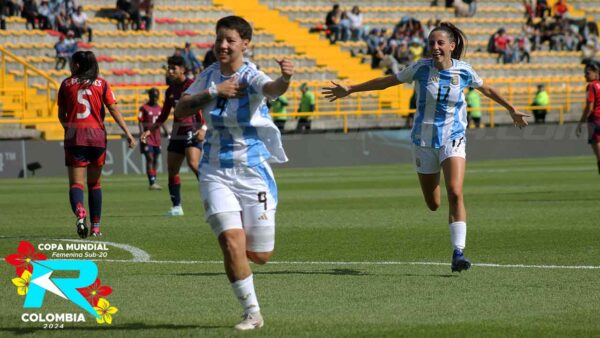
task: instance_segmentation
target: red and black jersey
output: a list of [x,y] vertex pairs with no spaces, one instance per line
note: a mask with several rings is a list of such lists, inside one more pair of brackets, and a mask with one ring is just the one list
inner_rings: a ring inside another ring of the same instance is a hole
[[588,84],[587,89],[586,101],[592,103],[593,107],[592,112],[589,117],[588,122],[594,122],[600,126],[600,81],[593,81]]
[[[152,106],[145,104],[139,108],[138,120],[141,124],[144,131],[150,129],[157,120],[161,113],[162,108],[158,105]],[[161,143],[160,130],[161,129],[157,128],[147,137],[146,144],[154,146],[160,146]]]
[[66,112],[66,116],[67,124],[65,129],[64,144],[65,147],[77,146],[106,147],[106,134],[104,126],[105,110],[105,105],[111,105],[117,103],[114,95],[110,88],[109,84],[104,79],[99,77],[92,83],[86,82],[82,82],[76,77],[72,76],[64,80],[61,85],[58,94],[58,106]]
[[[161,114],[158,119],[158,123],[161,124],[167,120],[171,111],[176,105],[182,94],[194,81],[190,79],[186,79],[183,83],[172,83],[167,89],[165,95],[165,100]],[[200,110],[196,114],[183,118],[174,117],[173,127],[170,135],[186,135],[190,131],[194,134],[205,123]]]

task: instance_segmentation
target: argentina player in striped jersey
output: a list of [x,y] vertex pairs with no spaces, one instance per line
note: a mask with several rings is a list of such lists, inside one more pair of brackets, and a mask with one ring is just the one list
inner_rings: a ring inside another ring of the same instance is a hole
[[217,36],[213,49],[218,61],[205,69],[183,95],[175,110],[175,116],[184,117],[202,109],[208,127],[200,167],[200,188],[204,205],[206,219],[217,237],[224,256],[225,269],[235,294],[244,309],[243,320],[234,327],[239,330],[249,330],[262,327],[264,323],[254,289],[253,278],[248,259],[258,264],[266,264],[274,250],[275,236],[275,212],[277,204],[277,188],[269,162],[282,163],[288,161],[281,142],[281,134],[269,115],[265,97],[275,99],[287,91],[293,71],[293,64],[285,59],[277,61],[281,70],[281,76],[273,81],[253,64],[243,58],[243,53],[249,46],[252,36],[252,28],[242,17],[230,16],[218,20],[216,27]]
[[464,257],[463,251],[466,243],[466,212],[463,199],[463,184],[466,165],[466,138],[467,116],[464,88],[473,87],[508,110],[515,126],[522,127],[527,125],[526,119],[529,115],[519,111],[493,88],[485,84],[469,64],[460,60],[464,50],[466,38],[462,31],[450,23],[442,23],[430,33],[428,40],[431,58],[423,59],[395,74],[374,79],[357,85],[345,86],[334,82],[332,87],[323,88],[323,94],[332,101],[361,91],[381,90],[403,83],[414,82],[416,95],[417,109],[411,135],[415,165],[423,195],[429,210],[436,211],[441,204],[440,172],[443,171],[449,203],[449,227],[453,251],[451,269],[458,272],[469,269],[471,265],[470,261]]

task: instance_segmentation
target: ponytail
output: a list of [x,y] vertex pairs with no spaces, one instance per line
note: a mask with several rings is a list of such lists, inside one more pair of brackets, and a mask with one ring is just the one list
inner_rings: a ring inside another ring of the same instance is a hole
[[451,55],[452,58],[460,60],[466,52],[466,45],[467,41],[466,36],[461,30],[449,22],[441,22],[440,25],[433,29],[430,34],[434,32],[439,30],[443,31],[447,33],[451,42],[455,42],[455,48]]

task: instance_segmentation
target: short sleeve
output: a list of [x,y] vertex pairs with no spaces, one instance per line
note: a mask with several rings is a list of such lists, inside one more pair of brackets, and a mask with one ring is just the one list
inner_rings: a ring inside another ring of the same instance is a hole
[[589,102],[593,102],[595,101],[595,97],[594,84],[588,84],[587,89],[586,101]]
[[[259,70],[257,70],[250,75],[248,79],[248,83],[251,88],[262,95],[266,96],[263,91],[263,89],[264,85],[268,83],[273,81],[272,79],[263,72]],[[268,98],[272,100],[278,98],[276,97],[277,96],[273,97],[268,96]]]
[[414,77],[417,71],[422,65],[423,64],[418,62],[411,65],[410,65],[399,72],[395,74],[395,75],[398,80],[399,81],[403,83],[409,83],[414,81]]
[[63,81],[59,89],[57,103],[59,107],[64,107],[65,105],[65,81]]
[[104,81],[105,85],[103,95],[103,103],[108,106],[108,105],[112,105],[116,103],[117,103],[116,97],[112,91],[108,82]]
[[139,109],[138,117],[138,121],[140,122],[144,122],[144,118],[145,110],[143,106],[142,105]]
[[471,68],[469,68],[469,72],[471,76],[471,82],[469,86],[473,88],[478,88],[482,86],[483,86],[483,81],[475,71]]
[[203,72],[197,77],[196,78],[194,82],[188,87],[182,95],[182,96],[187,95],[195,95],[200,93],[207,89],[208,86],[207,81],[207,76],[205,72]]

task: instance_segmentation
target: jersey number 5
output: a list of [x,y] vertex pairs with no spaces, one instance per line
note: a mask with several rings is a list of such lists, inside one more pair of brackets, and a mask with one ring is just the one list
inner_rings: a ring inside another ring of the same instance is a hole
[[89,89],[79,89],[77,93],[77,101],[81,104],[85,106],[85,110],[81,113],[77,113],[77,118],[79,119],[83,119],[87,118],[90,114],[91,112],[91,108],[89,100],[85,99],[83,95],[91,96],[92,94],[91,90]]

